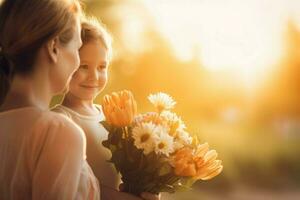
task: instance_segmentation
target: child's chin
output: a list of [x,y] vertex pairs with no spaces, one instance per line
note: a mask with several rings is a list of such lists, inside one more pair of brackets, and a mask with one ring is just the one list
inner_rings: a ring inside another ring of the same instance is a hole
[[95,96],[95,94],[91,93],[93,94],[90,93],[86,93],[88,94],[80,95],[82,100],[94,100]]

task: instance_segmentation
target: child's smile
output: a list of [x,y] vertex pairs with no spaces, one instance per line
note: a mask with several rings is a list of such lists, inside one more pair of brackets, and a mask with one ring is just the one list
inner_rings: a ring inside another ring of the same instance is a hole
[[107,80],[107,66],[108,64],[107,51],[101,41],[92,41],[85,44],[81,48],[79,54],[80,54],[81,62],[79,69],[75,72],[70,83],[69,92],[78,98],[85,100],[93,100],[104,88],[106,84]]

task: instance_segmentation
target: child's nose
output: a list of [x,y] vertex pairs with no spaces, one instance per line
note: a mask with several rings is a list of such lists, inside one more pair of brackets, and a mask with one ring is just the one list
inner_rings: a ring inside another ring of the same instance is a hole
[[90,78],[94,80],[98,80],[99,76],[99,74],[98,70],[92,70],[90,74]]

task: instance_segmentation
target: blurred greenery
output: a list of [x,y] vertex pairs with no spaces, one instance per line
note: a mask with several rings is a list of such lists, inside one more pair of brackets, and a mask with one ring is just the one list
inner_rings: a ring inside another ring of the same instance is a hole
[[[187,61],[182,61],[175,55],[169,42],[160,33],[140,1],[136,0],[89,0],[85,0],[86,12],[99,18],[107,27],[114,39],[114,58],[109,69],[109,81],[107,87],[95,101],[100,104],[104,94],[124,89],[128,89],[133,92],[138,103],[139,112],[148,111],[152,109],[146,98],[150,93],[162,91],[171,95],[177,102],[175,111],[182,117],[191,133],[198,134],[203,142],[207,141],[219,154],[219,158],[223,160],[224,170],[221,175],[212,180],[197,183],[193,191],[172,196],[166,194],[164,198],[175,199],[293,199],[300,198],[300,192],[295,192],[300,186],[300,77],[300,32],[292,20],[286,24],[284,41],[285,53],[278,63],[274,65],[270,74],[259,86],[250,91],[241,86],[240,80],[228,70],[211,71],[204,67],[201,61],[199,50],[195,47],[193,58]],[[143,30],[137,38],[137,45],[128,40],[124,31],[132,29],[129,25],[131,21],[137,19],[141,21]],[[56,97],[52,104],[60,102]]]

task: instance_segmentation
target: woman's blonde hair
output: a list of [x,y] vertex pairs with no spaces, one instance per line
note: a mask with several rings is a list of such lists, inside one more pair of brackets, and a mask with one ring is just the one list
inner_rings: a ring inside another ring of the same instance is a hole
[[108,55],[109,61],[111,60],[112,56],[112,39],[111,35],[107,30],[104,24],[100,22],[100,21],[93,17],[84,17],[81,24],[81,37],[83,44],[83,45],[89,42],[94,41],[101,41],[101,42],[107,50],[108,51]]
[[26,74],[32,71],[37,53],[44,43],[57,36],[62,44],[67,44],[73,37],[76,19],[81,13],[81,7],[78,0],[4,0],[0,6],[0,105],[9,90],[10,84],[15,74]]

